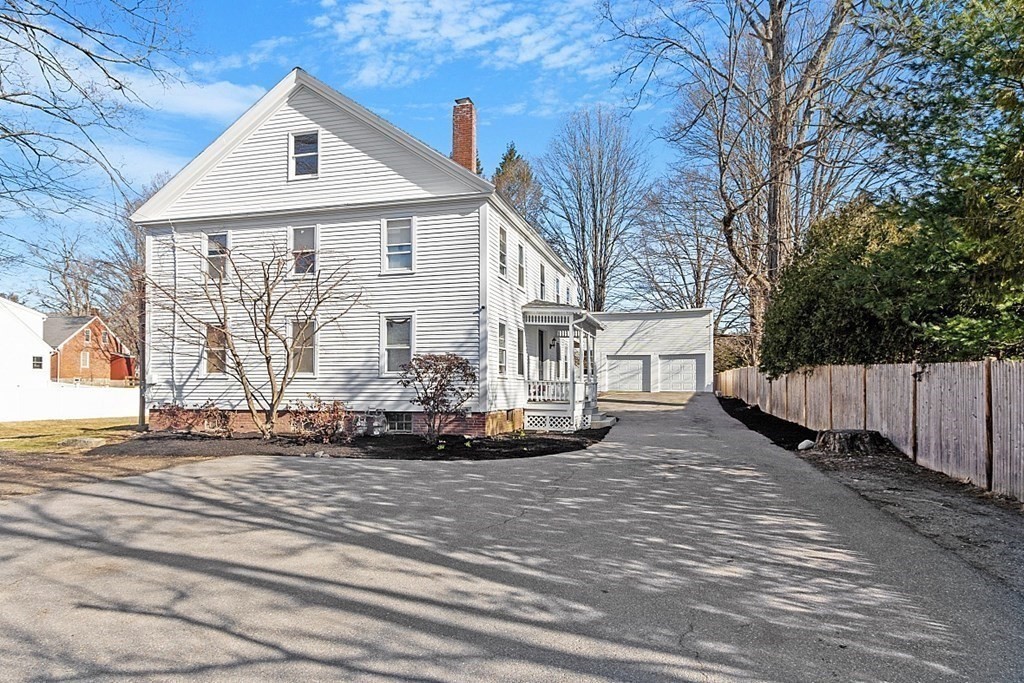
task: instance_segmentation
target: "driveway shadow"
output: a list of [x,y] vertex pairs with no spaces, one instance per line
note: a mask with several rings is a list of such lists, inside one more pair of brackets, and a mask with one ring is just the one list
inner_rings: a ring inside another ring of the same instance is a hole
[[950,626],[920,607],[914,597],[879,579],[876,564],[848,547],[829,525],[800,507],[774,479],[752,465],[714,451],[714,421],[703,406],[675,404],[671,409],[630,411],[604,442],[587,451],[522,461],[442,462],[238,458],[210,462],[0,505],[0,583],[19,586],[0,597],[0,656],[16,678],[63,680],[148,677],[405,679],[410,680],[825,680],[958,680],[970,669],[950,666],[977,656]]

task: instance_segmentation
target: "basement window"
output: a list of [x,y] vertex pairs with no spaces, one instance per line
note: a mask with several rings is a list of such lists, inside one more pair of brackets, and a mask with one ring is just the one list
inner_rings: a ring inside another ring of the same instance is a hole
[[386,417],[388,421],[389,432],[394,433],[412,433],[413,429],[413,414],[410,412],[387,412]]

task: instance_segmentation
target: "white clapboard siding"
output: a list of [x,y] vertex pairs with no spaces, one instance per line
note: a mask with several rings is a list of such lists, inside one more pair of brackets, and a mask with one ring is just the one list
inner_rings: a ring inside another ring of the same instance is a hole
[[[343,401],[358,409],[378,407],[390,410],[409,410],[412,394],[398,386],[394,377],[380,377],[380,317],[382,313],[415,313],[414,350],[418,353],[458,353],[478,365],[479,335],[479,206],[476,202],[409,209],[416,221],[416,273],[399,275],[381,275],[381,213],[369,211],[335,212],[319,217],[319,256],[321,271],[342,263],[347,275],[345,290],[360,299],[338,322],[321,331],[318,341],[318,371],[316,377],[297,377],[289,391],[289,400],[304,399],[308,393]],[[149,375],[151,405],[173,400],[197,404],[211,399],[226,407],[243,408],[243,397],[237,384],[228,378],[203,377],[200,341],[159,301],[160,293],[151,291]],[[192,225],[174,235],[178,249],[170,249],[171,232],[163,229],[150,231],[148,273],[161,285],[169,288],[177,271],[180,297],[187,297],[187,282],[194,279],[202,260],[195,251],[202,243],[203,225]],[[249,219],[205,225],[207,232],[229,230],[232,252],[263,259],[287,245],[287,221]],[[204,306],[195,296],[194,286],[192,306]],[[348,299],[335,305],[349,306]]]
[[[473,192],[472,188],[451,175],[439,172],[435,165],[408,150],[392,138],[365,124],[303,85],[296,89],[282,106],[173,202],[164,213],[164,217],[178,219],[231,214],[305,209],[450,195]],[[290,133],[315,131],[320,132],[319,173],[316,179],[288,179]]]
[[713,379],[713,344],[711,311],[704,309],[681,310],[636,312],[611,312],[595,313],[595,317],[606,327],[597,336],[597,355],[598,375],[602,381],[601,390],[608,390],[606,359],[610,356],[644,356],[650,359],[652,391],[662,391],[660,377],[661,357],[692,356],[696,362],[697,391],[711,391]]
[[[535,234],[519,220],[502,211],[496,204],[492,204],[488,213],[487,258],[487,299],[488,363],[488,410],[504,410],[521,407],[526,404],[526,378],[517,374],[518,330],[523,329],[527,343],[526,374],[536,379],[540,374],[537,364],[536,331],[534,327],[527,331],[524,326],[522,309],[524,305],[540,297],[540,264],[544,264],[547,279],[546,300],[556,302],[554,283],[557,276],[561,286],[560,298],[564,304],[565,290],[568,285],[575,305],[576,285],[570,278],[563,265],[544,248]],[[507,325],[507,370],[504,376],[498,373],[498,326],[502,321]],[[499,238],[502,226],[507,230],[507,276],[500,275]],[[526,257],[526,282],[523,288],[518,287],[518,246],[524,245]]]

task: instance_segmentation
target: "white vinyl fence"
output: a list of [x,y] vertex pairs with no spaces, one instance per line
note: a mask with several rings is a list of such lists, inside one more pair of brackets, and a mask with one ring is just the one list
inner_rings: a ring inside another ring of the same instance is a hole
[[817,431],[833,429],[868,429],[878,431],[918,464],[995,492],[1024,500],[1024,363],[992,360],[978,362],[852,366],[823,366],[790,373],[772,381],[752,367],[733,369],[716,376],[717,390],[723,395],[735,397],[768,413]]
[[112,417],[129,417],[138,414],[139,388],[101,387],[52,382],[47,382],[3,389],[0,393],[0,422],[30,421],[37,420],[100,418]]

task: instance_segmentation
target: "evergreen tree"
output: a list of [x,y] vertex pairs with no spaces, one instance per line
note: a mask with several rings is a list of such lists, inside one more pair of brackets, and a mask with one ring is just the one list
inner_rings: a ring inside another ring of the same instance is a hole
[[517,151],[514,142],[510,142],[499,163],[493,176],[492,181],[500,195],[506,199],[532,226],[539,226],[544,208],[544,200],[541,185],[537,181],[530,163]]

